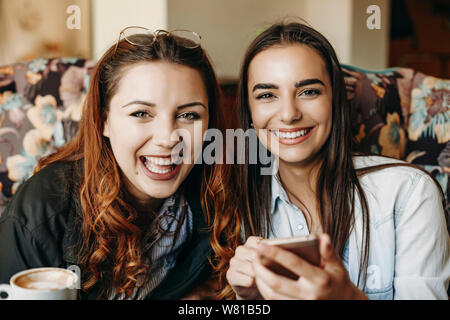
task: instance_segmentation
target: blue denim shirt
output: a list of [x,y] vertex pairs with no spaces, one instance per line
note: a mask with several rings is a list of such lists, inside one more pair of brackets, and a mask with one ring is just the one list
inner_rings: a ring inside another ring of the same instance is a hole
[[[366,174],[359,179],[368,202],[370,235],[369,246],[369,257],[365,293],[371,299],[448,299],[447,291],[450,278],[450,241],[446,225],[441,195],[434,181],[427,175],[419,170],[409,167],[391,167]],[[304,215],[301,210],[290,202],[286,193],[275,174],[272,178],[271,210],[273,231],[269,237],[289,237],[310,234]],[[351,281],[357,285],[362,239],[362,213],[359,197],[355,201],[355,222],[344,250],[342,260],[348,271]],[[377,156],[365,157],[354,157],[355,168],[359,168],[399,161]],[[358,288],[363,289],[363,284],[361,280]]]

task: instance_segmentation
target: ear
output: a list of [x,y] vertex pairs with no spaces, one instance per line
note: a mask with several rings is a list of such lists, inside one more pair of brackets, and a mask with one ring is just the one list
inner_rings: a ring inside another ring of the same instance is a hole
[[103,136],[108,137],[108,139],[110,134],[109,129],[109,123],[107,118],[104,122]]

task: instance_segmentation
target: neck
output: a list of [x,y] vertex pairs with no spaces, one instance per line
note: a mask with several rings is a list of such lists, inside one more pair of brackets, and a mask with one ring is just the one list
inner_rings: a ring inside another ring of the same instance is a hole
[[310,232],[314,234],[321,233],[321,222],[319,206],[316,189],[320,165],[321,162],[317,162],[306,165],[288,163],[281,160],[279,162],[279,173],[281,181],[286,191],[290,201],[302,210],[305,216]]
[[137,212],[145,214],[149,212],[149,211],[158,212],[161,206],[165,199],[153,198],[143,194],[143,193],[136,189],[132,184],[125,180],[125,196],[129,199],[129,203],[133,205]]
[[298,190],[302,189],[302,192],[298,191],[296,192],[300,194],[306,190],[310,193],[316,194],[316,188],[318,177],[320,165],[321,162],[317,161],[312,163],[307,164],[289,163],[279,159],[279,173],[281,180],[286,187],[290,190]]
[[158,212],[161,206],[165,199],[164,199],[151,198],[143,200],[139,199],[135,199],[135,206],[137,211],[140,212],[147,212],[150,210],[154,212]]

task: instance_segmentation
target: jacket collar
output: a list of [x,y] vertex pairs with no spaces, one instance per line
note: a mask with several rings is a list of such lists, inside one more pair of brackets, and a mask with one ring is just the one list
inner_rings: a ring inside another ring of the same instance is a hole
[[[184,250],[183,257],[171,271],[159,286],[152,291],[148,298],[153,299],[178,299],[185,295],[197,285],[200,281],[205,279],[211,271],[208,259],[212,255],[212,250],[209,242],[210,234],[210,229],[206,222],[206,217],[203,212],[200,200],[200,180],[201,174],[195,173],[198,178],[190,181],[189,185],[184,188],[187,203],[191,209],[193,216],[193,237]],[[72,202],[68,216],[66,231],[64,235],[62,243],[63,251],[63,259],[69,265],[78,265],[77,250],[80,242],[82,221],[81,212],[81,208],[78,196],[72,198]],[[98,283],[87,293],[81,293],[85,299],[96,299],[101,291]],[[79,195],[76,191],[73,195]]]

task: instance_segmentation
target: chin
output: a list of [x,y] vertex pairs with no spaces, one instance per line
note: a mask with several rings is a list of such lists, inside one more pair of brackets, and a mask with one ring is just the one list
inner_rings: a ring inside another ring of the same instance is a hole
[[300,152],[300,150],[280,150],[279,154],[278,155],[281,161],[282,160],[286,162],[301,162],[307,159],[308,158],[310,158],[310,154],[306,152]]
[[175,194],[179,187],[179,184],[173,181],[171,182],[166,181],[164,182],[157,181],[153,181],[150,183],[146,182],[140,186],[140,192],[146,197],[156,199],[164,199],[168,198],[174,194]]
[[281,153],[279,157],[279,161],[282,162],[292,164],[306,164],[310,162],[313,157],[309,156],[311,155],[300,154],[302,155],[297,154],[287,153]]
[[156,199],[164,199],[168,198],[174,194],[176,193],[177,189],[172,189],[172,188],[170,189],[164,190],[158,189],[160,190],[150,190],[147,192],[146,193],[148,197]]

